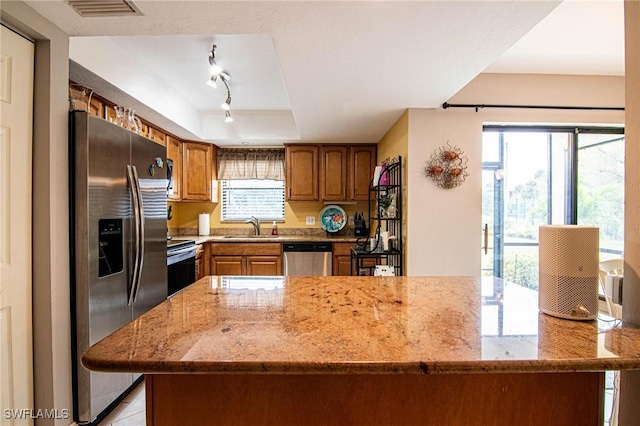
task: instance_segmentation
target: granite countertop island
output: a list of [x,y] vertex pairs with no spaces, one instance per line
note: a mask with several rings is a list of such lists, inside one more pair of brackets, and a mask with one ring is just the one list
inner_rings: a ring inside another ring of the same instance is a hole
[[[180,424],[168,408],[183,393],[190,396],[179,404],[195,409],[189,424],[207,424],[203,410],[226,424],[343,424],[345,413],[357,424],[414,424],[458,424],[464,416],[495,420],[497,404],[509,404],[500,424],[602,424],[603,370],[640,369],[640,328],[608,320],[581,322],[561,319],[538,313],[536,292],[493,278],[449,277],[204,277],[203,278],[89,349],[83,356],[83,363],[90,370],[147,373],[147,425]],[[206,402],[219,391],[232,403],[213,408]],[[328,403],[341,407],[332,418],[324,412]],[[405,400],[419,403],[394,405],[390,402]],[[256,386],[261,395],[246,391]],[[299,403],[308,407],[300,414]],[[465,410],[458,405],[466,401]]]

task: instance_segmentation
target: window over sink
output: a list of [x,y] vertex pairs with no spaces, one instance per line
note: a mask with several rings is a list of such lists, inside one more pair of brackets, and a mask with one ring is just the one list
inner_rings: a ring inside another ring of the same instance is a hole
[[262,221],[284,221],[284,181],[276,180],[269,180],[250,179],[246,180],[221,180],[221,197],[222,201],[221,216],[221,221],[243,221],[252,216],[256,217]]
[[253,216],[262,221],[284,221],[284,149],[219,149],[218,154],[218,178],[221,182],[221,197],[222,201],[221,222],[242,221]]

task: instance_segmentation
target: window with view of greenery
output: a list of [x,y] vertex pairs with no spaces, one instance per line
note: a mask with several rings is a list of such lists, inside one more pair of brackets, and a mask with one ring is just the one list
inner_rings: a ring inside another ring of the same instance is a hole
[[243,221],[252,216],[256,216],[259,220],[280,221],[284,220],[284,181],[279,180],[257,179],[250,179],[246,180],[223,180],[221,183],[221,221]]
[[623,129],[609,128],[541,128],[512,127],[491,128],[486,126],[483,138],[483,221],[491,226],[490,255],[483,257],[483,274],[499,276],[526,287],[537,289],[538,277],[538,227],[547,224],[578,224],[598,226],[600,230],[600,259],[621,257],[623,245],[624,181],[624,140]]

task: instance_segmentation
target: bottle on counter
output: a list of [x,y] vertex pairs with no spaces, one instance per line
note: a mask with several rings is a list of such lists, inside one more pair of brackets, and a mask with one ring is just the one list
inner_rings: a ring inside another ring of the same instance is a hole
[[277,225],[276,221],[273,221],[272,228],[272,230],[271,235],[276,236],[278,236],[278,232]]

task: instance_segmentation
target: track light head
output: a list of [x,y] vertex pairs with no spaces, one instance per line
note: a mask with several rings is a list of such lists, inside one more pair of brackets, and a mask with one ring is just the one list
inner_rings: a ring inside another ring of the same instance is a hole
[[217,85],[216,83],[218,76],[214,75],[212,75],[209,80],[206,81],[206,84],[215,89],[216,87],[217,89]]
[[225,122],[228,123],[232,122],[235,120],[231,117],[230,112],[231,111],[227,111],[229,110],[225,111]]

